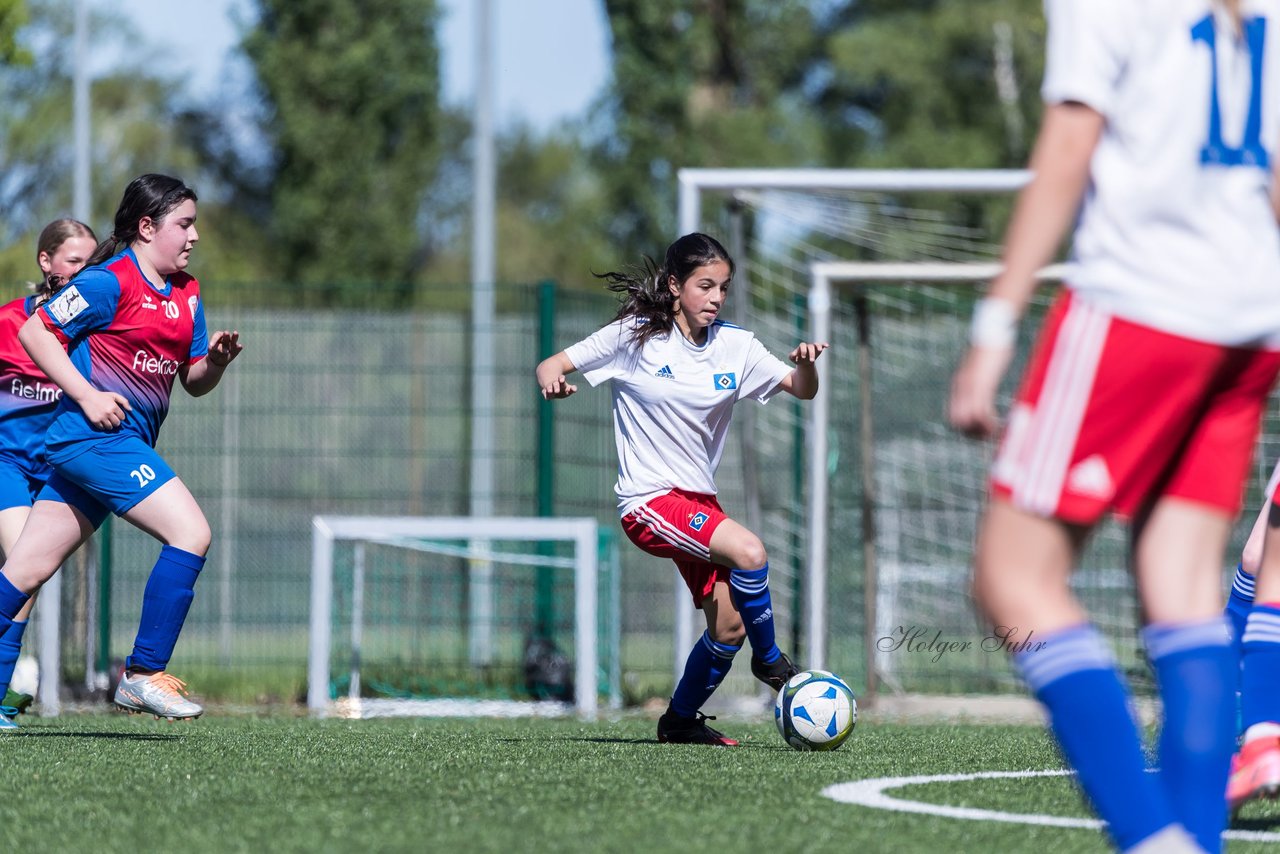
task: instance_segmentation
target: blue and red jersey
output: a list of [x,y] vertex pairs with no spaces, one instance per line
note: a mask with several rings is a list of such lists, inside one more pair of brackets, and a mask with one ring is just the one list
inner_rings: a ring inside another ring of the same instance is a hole
[[93,427],[75,402],[63,394],[45,440],[50,454],[87,439],[134,435],[154,446],[170,405],[174,380],[180,370],[201,360],[208,353],[208,336],[197,280],[184,273],[174,273],[158,286],[145,278],[132,251],[127,249],[100,265],[85,269],[38,311],[43,322],[67,347],[72,363],[96,389],[122,394],[133,407],[117,430],[106,433]]
[[16,461],[32,476],[42,477],[48,473],[48,467],[44,459],[45,435],[53,420],[56,407],[62,394],[60,389],[36,366],[18,340],[18,331],[35,309],[36,296],[32,295],[0,306],[0,454]]

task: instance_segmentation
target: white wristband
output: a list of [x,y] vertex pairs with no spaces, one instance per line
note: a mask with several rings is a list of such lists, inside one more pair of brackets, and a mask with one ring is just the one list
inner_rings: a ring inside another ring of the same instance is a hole
[[975,306],[970,329],[970,343],[974,346],[990,348],[1010,348],[1016,343],[1018,328],[1018,314],[1013,304],[1009,301],[1001,298],[986,297],[979,300]]

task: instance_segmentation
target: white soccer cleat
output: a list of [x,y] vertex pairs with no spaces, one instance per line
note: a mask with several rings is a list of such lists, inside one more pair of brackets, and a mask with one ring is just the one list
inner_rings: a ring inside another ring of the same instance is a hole
[[179,679],[163,671],[152,674],[130,675],[127,670],[122,676],[114,697],[114,704],[116,708],[131,714],[150,713],[158,719],[162,718],[172,721],[198,718],[203,712],[203,707],[186,698],[186,685]]

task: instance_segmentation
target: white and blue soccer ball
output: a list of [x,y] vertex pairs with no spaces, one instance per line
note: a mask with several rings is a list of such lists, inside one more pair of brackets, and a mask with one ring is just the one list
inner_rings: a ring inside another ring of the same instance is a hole
[[842,679],[830,672],[819,670],[802,671],[791,678],[779,691],[775,704],[775,722],[784,741],[796,749],[804,751],[829,751],[837,748],[852,734],[857,718],[856,699],[851,689]]

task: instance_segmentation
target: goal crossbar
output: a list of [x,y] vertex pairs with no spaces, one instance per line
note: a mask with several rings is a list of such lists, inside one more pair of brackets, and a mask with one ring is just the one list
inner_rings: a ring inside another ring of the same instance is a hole
[[575,710],[582,720],[595,720],[598,714],[598,652],[595,638],[598,608],[598,522],[593,518],[314,516],[312,524],[311,604],[307,702],[311,714],[324,715],[329,707],[330,660],[333,604],[334,544],[345,541],[403,545],[407,539],[501,541],[560,541],[574,543],[574,584]]

